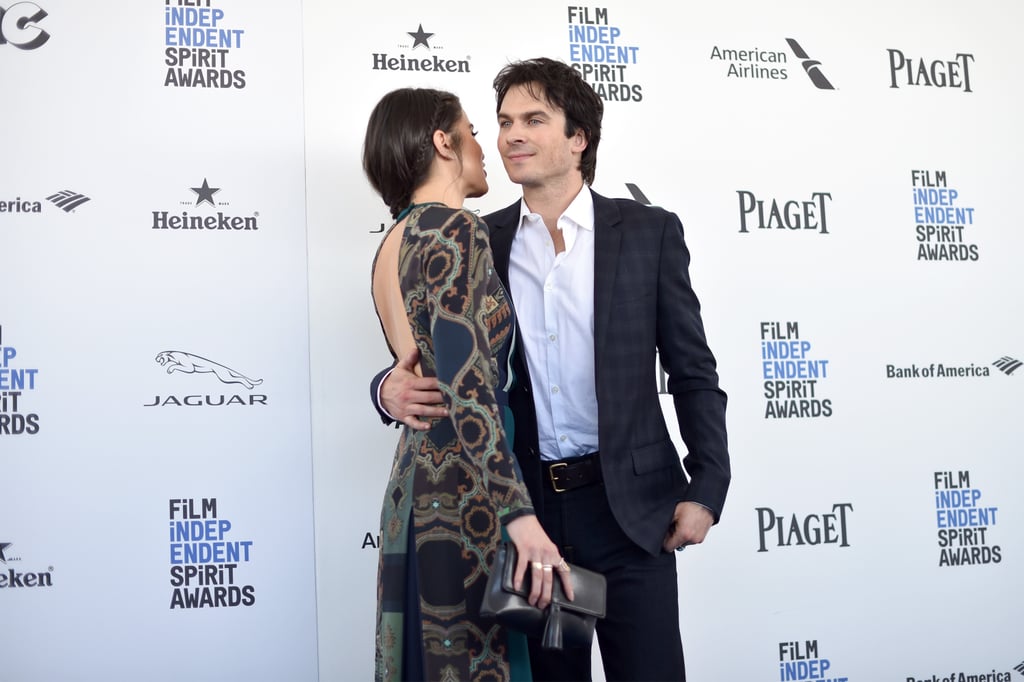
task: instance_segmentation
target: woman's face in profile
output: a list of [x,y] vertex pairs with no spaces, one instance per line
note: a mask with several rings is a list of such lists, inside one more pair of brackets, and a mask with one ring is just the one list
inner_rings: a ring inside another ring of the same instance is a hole
[[461,154],[462,172],[461,179],[463,183],[465,196],[470,198],[483,196],[488,190],[488,185],[484,165],[482,148],[477,139],[475,130],[464,112],[456,126],[456,128],[461,138]]

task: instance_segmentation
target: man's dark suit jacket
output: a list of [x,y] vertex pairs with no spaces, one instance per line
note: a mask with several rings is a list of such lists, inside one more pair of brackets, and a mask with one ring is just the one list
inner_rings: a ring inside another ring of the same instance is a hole
[[[659,553],[678,501],[694,501],[709,508],[718,522],[731,477],[726,434],[726,394],[719,388],[715,359],[707,344],[698,301],[688,277],[689,257],[680,220],[671,212],[624,199],[610,199],[594,194],[595,238],[594,342],[600,461],[610,506],[621,527],[636,544],[655,556]],[[509,396],[516,424],[514,448],[536,509],[543,517],[542,474],[532,390],[523,352],[518,352],[515,367],[518,383]],[[509,251],[521,218],[519,201],[483,218],[490,229],[491,246],[500,278],[508,289]],[[683,461],[688,479],[669,434],[658,395],[657,357],[668,375],[667,387],[673,398],[681,435],[689,452]]]

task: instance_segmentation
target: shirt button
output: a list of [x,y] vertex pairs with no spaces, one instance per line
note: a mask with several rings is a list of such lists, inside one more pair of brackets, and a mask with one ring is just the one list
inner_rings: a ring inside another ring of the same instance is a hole
[[555,341],[557,337],[555,334],[552,334],[548,337],[550,341]]
[[559,438],[559,440],[563,442],[566,441],[567,437],[566,435],[561,435]]
[[555,394],[559,393],[559,387],[557,386],[553,386],[551,390],[552,393]]

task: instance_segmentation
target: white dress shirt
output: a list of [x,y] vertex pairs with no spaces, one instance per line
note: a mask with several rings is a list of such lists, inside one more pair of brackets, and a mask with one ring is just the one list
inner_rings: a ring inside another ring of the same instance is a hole
[[525,353],[533,390],[542,460],[555,460],[584,455],[598,450],[598,421],[594,361],[594,207],[590,188],[584,187],[558,220],[556,227],[562,232],[566,250],[556,255],[547,227],[539,214],[531,213],[524,199],[521,203],[520,224],[511,246],[509,283],[522,335],[521,346]]

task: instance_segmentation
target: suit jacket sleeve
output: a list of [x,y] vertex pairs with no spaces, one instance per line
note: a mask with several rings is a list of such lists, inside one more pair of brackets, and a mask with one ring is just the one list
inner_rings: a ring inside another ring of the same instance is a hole
[[731,477],[726,428],[726,394],[719,386],[715,357],[707,344],[698,299],[692,288],[689,273],[690,256],[684,240],[682,225],[675,214],[668,213],[668,224],[663,232],[660,260],[657,313],[657,342],[661,363],[668,376],[667,388],[673,399],[681,436],[689,452],[682,461],[691,482],[681,500],[697,502],[711,510],[717,523],[721,514]]
[[383,424],[398,426],[398,423],[383,407],[380,400],[380,386],[394,368],[394,365],[391,366],[383,369],[376,375],[372,379],[370,385],[370,393],[371,401],[379,416]]

